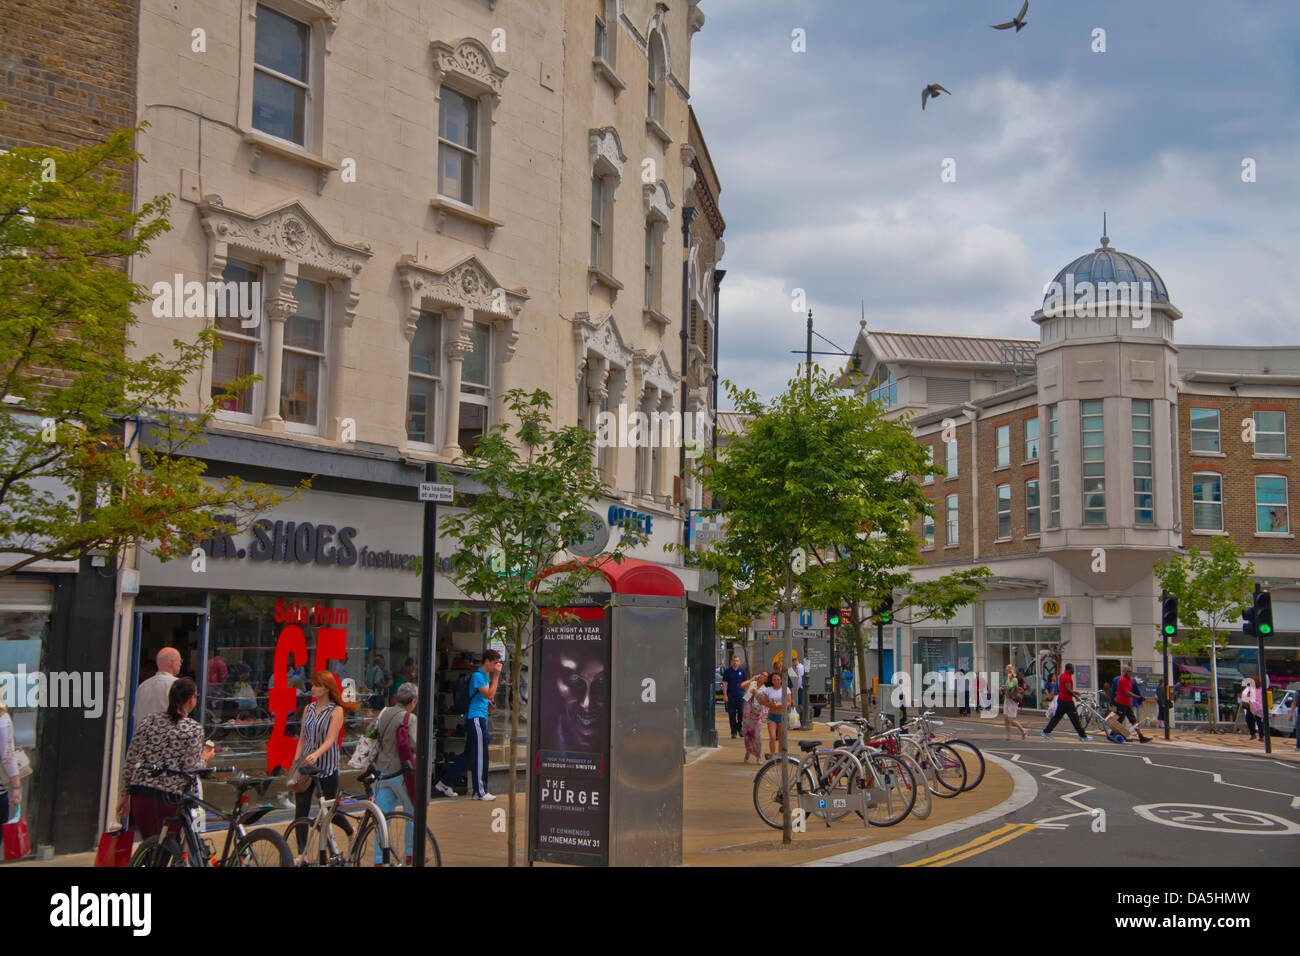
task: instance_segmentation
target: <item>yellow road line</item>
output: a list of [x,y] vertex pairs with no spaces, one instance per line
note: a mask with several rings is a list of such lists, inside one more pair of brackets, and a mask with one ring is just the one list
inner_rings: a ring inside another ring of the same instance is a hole
[[1031,823],[1022,826],[1017,830],[1007,834],[999,839],[962,854],[931,864],[931,866],[945,866],[966,859],[1022,836],[1029,831],[1036,828]]
[[902,866],[911,867],[928,865],[953,855],[969,850],[1012,830],[1023,825],[1015,824],[1007,824],[1000,828],[983,835],[965,844],[932,856]]

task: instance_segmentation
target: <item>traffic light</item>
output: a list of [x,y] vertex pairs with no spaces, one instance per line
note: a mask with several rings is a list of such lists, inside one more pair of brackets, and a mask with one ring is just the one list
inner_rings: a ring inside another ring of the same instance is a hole
[[890,624],[892,620],[892,612],[894,604],[892,593],[882,601],[878,606],[876,610],[877,619],[880,624],[885,625]]
[[839,626],[841,618],[841,612],[837,609],[827,609],[826,614],[827,623],[829,627],[834,628]]
[[1269,637],[1273,631],[1273,617],[1270,591],[1259,591],[1254,595],[1253,614],[1253,620],[1256,636]]
[[1257,636],[1256,623],[1256,607],[1252,602],[1252,605],[1247,607],[1242,610],[1242,615],[1243,625],[1242,629],[1245,636],[1253,637]]
[[1162,623],[1161,627],[1162,637],[1167,641],[1175,641],[1178,630],[1178,603],[1176,597],[1165,592],[1162,597],[1161,619]]

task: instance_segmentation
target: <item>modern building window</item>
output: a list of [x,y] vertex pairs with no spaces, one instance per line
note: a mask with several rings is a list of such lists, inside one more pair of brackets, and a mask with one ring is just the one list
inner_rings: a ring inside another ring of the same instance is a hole
[[459,417],[458,444],[468,455],[488,430],[488,411],[491,399],[491,343],[490,326],[476,322],[471,325],[470,334],[473,350],[463,359]]
[[441,332],[442,318],[440,314],[421,311],[410,348],[408,384],[408,402],[406,422],[408,440],[432,446],[436,444],[438,394],[441,382]]
[[1038,460],[1039,456],[1039,417],[1024,419],[1025,457],[1026,461]]
[[308,145],[307,107],[310,96],[309,73],[311,49],[309,25],[292,19],[265,5],[259,5],[257,10],[252,105],[252,124],[255,129],[304,147]]
[[946,477],[950,478],[958,476],[958,443],[956,439],[945,442],[946,454]]
[[[929,465],[932,469],[935,463],[935,446],[932,444],[927,444],[924,446],[927,456]],[[931,472],[923,476],[922,483],[927,485],[933,483],[935,477]]]
[[1257,533],[1289,533],[1289,521],[1287,487],[1287,477],[1278,475],[1257,475],[1255,479],[1255,489],[1257,524]]
[[1254,453],[1260,455],[1273,455],[1282,456],[1286,454],[1285,413],[1281,411],[1255,411],[1254,416],[1255,438]]
[[1151,525],[1155,523],[1154,512],[1153,460],[1152,435],[1152,400],[1133,399],[1132,404],[1133,482],[1135,523],[1141,525]]
[[878,377],[868,391],[868,400],[882,403],[885,408],[893,407],[898,401],[898,386],[891,371],[886,368],[883,372],[883,378]]
[[471,207],[476,207],[477,168],[479,160],[478,141],[478,120],[479,102],[443,85],[440,92],[438,164],[438,191],[440,196],[454,200]]
[[1026,535],[1040,535],[1040,517],[1039,480],[1027,480],[1025,484],[1026,506]]
[[1081,401],[1082,475],[1083,505],[1083,524],[1102,524],[1106,523],[1104,403],[1102,399]]
[[1189,417],[1191,433],[1191,450],[1195,452],[1212,452],[1216,453],[1221,451],[1220,432],[1220,414],[1218,409],[1192,407],[1189,411]]
[[959,512],[958,497],[955,493],[947,496],[946,502],[947,508],[947,524],[946,528],[947,536],[946,542],[949,546],[958,544],[959,536]]
[[[260,374],[259,361],[262,327],[262,302],[256,300],[253,305],[258,323],[246,329],[238,312],[216,317],[215,326],[219,345],[214,354],[211,395],[222,412],[246,417],[251,423],[254,409],[254,384],[238,391],[229,385],[237,379]],[[261,270],[256,266],[230,258],[223,271],[223,283],[237,283],[237,295],[241,304],[252,300],[245,297],[244,289],[260,288]],[[232,309],[224,308],[223,312],[230,313]]]
[[934,517],[930,515],[924,515],[922,521],[923,525],[922,530],[923,548],[933,548],[935,545],[935,526]]
[[325,355],[328,289],[324,283],[299,278],[292,292],[298,308],[285,324],[283,353],[280,414],[289,430],[316,431],[319,425],[320,400],[325,378]]
[[1048,428],[1049,514],[1048,527],[1060,528],[1060,443],[1058,406],[1054,404],[1048,407]]
[[1192,484],[1193,512],[1193,531],[1223,531],[1222,476],[1217,473],[1193,473]]
[[1011,486],[1007,483],[997,485],[996,492],[997,539],[1011,539]]
[[996,445],[996,467],[1010,466],[1010,425],[999,426],[995,429]]

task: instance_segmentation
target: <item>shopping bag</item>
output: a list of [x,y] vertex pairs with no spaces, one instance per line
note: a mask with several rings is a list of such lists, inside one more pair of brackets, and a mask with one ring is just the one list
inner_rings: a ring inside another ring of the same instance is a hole
[[12,823],[5,823],[2,828],[4,853],[3,859],[7,861],[20,859],[31,853],[31,845],[27,822],[23,819]]
[[129,866],[134,842],[134,831],[124,830],[103,833],[99,842],[94,867],[121,868]]
[[353,753],[348,762],[350,768],[365,771],[377,757],[379,752],[379,742],[377,738],[363,735],[358,741]]
[[795,731],[800,729],[801,724],[798,712],[792,707],[788,707],[786,711],[788,722],[788,730]]

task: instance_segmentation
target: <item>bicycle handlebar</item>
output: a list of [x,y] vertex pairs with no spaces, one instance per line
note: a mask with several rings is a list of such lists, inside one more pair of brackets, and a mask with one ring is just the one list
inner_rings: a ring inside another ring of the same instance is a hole
[[143,765],[141,769],[153,775],[167,773],[185,777],[192,780],[202,777],[210,776],[216,773],[238,773],[238,767],[207,767],[190,770],[182,770],[154,765]]

